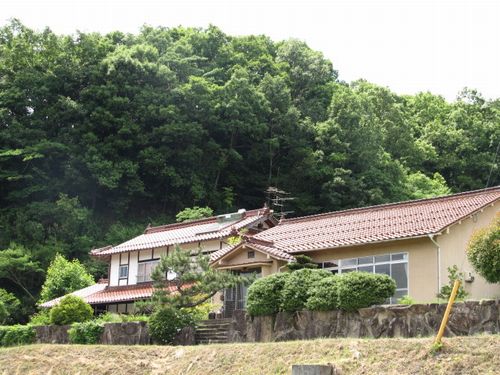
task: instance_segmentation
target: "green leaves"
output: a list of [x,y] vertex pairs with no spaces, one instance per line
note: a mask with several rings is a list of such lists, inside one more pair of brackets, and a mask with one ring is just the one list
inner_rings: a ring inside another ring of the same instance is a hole
[[47,270],[45,283],[43,284],[39,302],[42,303],[94,284],[94,281],[91,275],[87,273],[87,272],[83,265],[76,259],[69,261],[59,254],[57,254]]

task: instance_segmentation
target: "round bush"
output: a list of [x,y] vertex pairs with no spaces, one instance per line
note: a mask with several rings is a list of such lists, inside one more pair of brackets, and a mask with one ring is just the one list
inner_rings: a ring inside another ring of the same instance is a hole
[[337,283],[338,297],[338,308],[345,310],[354,310],[371,306],[375,304],[382,304],[386,299],[391,297],[395,293],[396,287],[395,281],[389,276],[381,274],[374,274],[363,272],[351,272],[340,276]]
[[194,325],[193,317],[187,312],[169,307],[165,307],[157,310],[152,314],[149,320],[148,325],[151,336],[154,342],[158,344],[172,344],[177,333],[181,331],[185,327]]
[[279,311],[282,299],[282,291],[286,280],[290,275],[290,273],[279,273],[255,280],[248,289],[247,302],[246,306],[247,312],[254,316],[265,315],[271,315],[276,313]]
[[93,315],[93,308],[81,298],[70,294],[61,299],[59,303],[50,310],[50,319],[52,324],[61,325],[71,324],[77,322],[82,322],[90,320]]
[[282,294],[281,308],[285,311],[292,312],[301,310],[305,308],[305,305],[310,295],[309,294],[312,286],[318,281],[327,277],[331,276],[331,273],[325,270],[306,269],[302,269],[292,272],[289,277],[286,278],[283,289]]
[[472,237],[467,250],[467,256],[474,269],[490,283],[500,283],[500,214],[490,227],[476,232]]
[[309,310],[324,310],[322,311],[333,310],[338,308],[338,290],[337,285],[339,277],[337,276],[329,276],[314,283],[309,292],[309,297],[306,304],[306,308]]

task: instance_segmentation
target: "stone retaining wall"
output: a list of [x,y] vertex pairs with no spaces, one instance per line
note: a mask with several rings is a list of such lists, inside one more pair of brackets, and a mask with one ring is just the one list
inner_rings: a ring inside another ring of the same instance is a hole
[[[385,337],[414,337],[434,335],[437,331],[446,307],[446,304],[417,304],[409,306],[405,305],[376,306],[352,312],[338,310],[321,312],[305,311],[290,313],[281,312],[274,316],[251,317],[241,310],[234,312],[228,336],[228,342],[262,342],[296,340],[330,337],[370,337],[374,338]],[[500,301],[489,300],[478,302],[472,301],[457,303],[453,306],[445,336],[470,335],[481,333],[500,333]],[[124,323],[106,323],[100,340],[101,344],[139,345],[150,344],[151,340],[146,322],[128,322]],[[68,343],[68,326],[35,326],[37,343]],[[179,345],[194,345],[195,329],[187,328],[181,331],[174,342]]]
[[[139,322],[106,323],[99,344],[121,345],[143,345],[150,344],[151,340],[146,322]],[[36,343],[50,343],[65,344],[69,343],[68,331],[70,327],[69,325],[59,326],[52,325],[48,326],[41,326],[35,327],[36,337]]]
[[[260,342],[311,339],[325,337],[414,337],[434,335],[437,331],[447,304],[416,304],[408,305],[377,306],[361,309],[354,312],[347,312],[338,310],[322,312],[303,311],[292,314],[283,312],[279,313],[275,316],[250,317],[242,311],[238,311],[234,314],[229,335],[229,342]],[[480,333],[500,333],[500,301],[489,300],[479,302],[471,301],[454,304],[445,333],[446,336],[469,335]]]

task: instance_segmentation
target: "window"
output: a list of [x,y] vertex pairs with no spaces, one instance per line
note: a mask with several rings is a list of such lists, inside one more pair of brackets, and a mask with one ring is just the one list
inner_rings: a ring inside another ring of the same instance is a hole
[[119,272],[119,278],[122,279],[127,278],[128,276],[128,265],[120,265]]
[[255,258],[255,251],[248,251],[247,256],[248,254],[248,259],[253,258]]
[[146,282],[152,281],[151,276],[151,274],[154,269],[159,262],[159,260],[153,260],[151,261],[141,262],[138,264],[138,268],[137,283]]
[[403,296],[408,294],[408,253],[396,253],[389,254],[338,260],[332,260],[325,262],[319,263],[320,268],[328,270],[335,274],[338,273],[345,273],[357,271],[381,274],[385,274],[393,278],[396,282],[396,291],[394,295],[390,300],[390,303],[394,303]]

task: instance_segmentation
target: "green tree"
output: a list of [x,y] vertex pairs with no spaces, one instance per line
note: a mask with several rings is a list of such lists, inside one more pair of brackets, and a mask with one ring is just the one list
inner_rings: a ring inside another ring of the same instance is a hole
[[4,289],[0,289],[0,303],[3,305],[5,312],[3,319],[0,319],[0,324],[12,324],[16,322],[16,321],[22,313],[21,308],[21,303],[19,299],[13,294],[8,292]]
[[474,269],[490,283],[500,283],[500,215],[497,215],[496,219],[489,227],[474,233],[469,243],[467,250],[467,256]]
[[195,206],[191,208],[186,208],[178,213],[177,213],[176,217],[176,221],[179,222],[191,221],[194,220],[209,217],[213,215],[213,211],[211,208],[207,207],[201,207]]
[[66,259],[58,253],[51,263],[46,273],[46,278],[41,290],[40,301],[42,303],[94,284],[94,281],[92,277],[86,270],[84,266],[76,259],[70,261]]
[[155,268],[152,274],[154,288],[153,301],[158,304],[172,307],[177,309],[184,308],[191,308],[199,305],[210,299],[219,291],[225,288],[232,287],[240,283],[250,284],[252,280],[231,273],[227,271],[219,271],[209,266],[209,257],[200,252],[196,256],[192,256],[189,251],[184,251],[177,246],[174,251],[167,256],[162,256],[159,263]]

